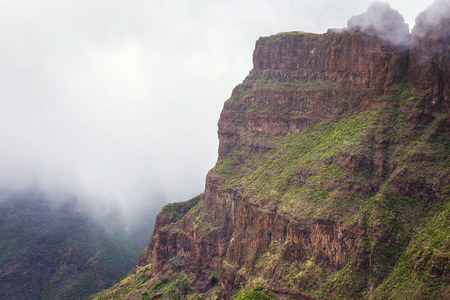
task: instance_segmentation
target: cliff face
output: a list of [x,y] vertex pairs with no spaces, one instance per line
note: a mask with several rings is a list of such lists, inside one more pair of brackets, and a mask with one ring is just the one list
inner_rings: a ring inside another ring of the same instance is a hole
[[450,2],[443,0],[435,2],[425,11],[420,14],[416,19],[416,25],[412,32],[413,36],[411,50],[411,60],[410,69],[411,79],[420,90],[425,93],[430,107],[435,107],[435,109],[448,109],[449,105],[450,91],[450,55],[448,51],[450,47],[450,17]]
[[256,42],[256,47],[253,58],[254,68],[249,77],[233,90],[231,99],[226,102],[219,121],[219,159],[226,157],[235,145],[245,146],[246,142],[241,135],[244,129],[272,134],[297,134],[312,125],[322,122],[334,122],[341,118],[343,114],[352,114],[363,110],[374,103],[380,95],[391,92],[404,77],[407,69],[409,54],[408,47],[394,45],[373,35],[362,33],[358,27],[350,31],[336,32],[330,31],[323,35],[298,33],[282,34],[260,39]]
[[[433,44],[437,54],[425,46],[433,35],[418,32],[436,33],[440,23],[447,24],[450,16],[446,14],[435,23],[419,23],[413,32],[411,52],[408,46],[394,44],[392,40],[374,35],[377,31],[361,25],[354,18],[349,29],[322,34],[286,33],[259,39],[254,52],[254,68],[244,82],[236,87],[225,105],[219,121],[219,160],[207,176],[205,191],[201,196],[185,203],[172,205],[161,212],[152,237],[131,276],[99,297],[157,298],[228,299],[240,290],[291,299],[339,299],[406,297],[417,299],[450,297],[450,259],[449,222],[450,178],[449,163],[450,117],[448,107],[448,46],[448,27]],[[425,60],[420,51],[428,53]]]

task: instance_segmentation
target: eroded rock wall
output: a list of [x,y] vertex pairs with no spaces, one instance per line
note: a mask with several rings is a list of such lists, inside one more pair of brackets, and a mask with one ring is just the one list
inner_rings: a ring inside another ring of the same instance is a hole
[[426,105],[430,108],[437,110],[448,109],[450,101],[450,19],[450,2],[445,0],[435,1],[426,11],[419,14],[416,20],[416,24],[412,31],[412,38],[410,68],[410,76],[415,85],[425,93],[427,100]]
[[[330,31],[324,34],[285,33],[258,39],[253,57],[254,69],[243,83],[234,89],[231,97],[225,104],[218,123],[219,145],[219,159],[226,157],[235,146],[246,147],[250,144],[241,136],[244,130],[257,131],[273,135],[290,133],[297,134],[312,125],[322,122],[332,123],[349,114],[364,110],[371,105],[384,93],[394,92],[405,77],[409,58],[409,46],[393,44],[376,36],[361,32],[360,27],[349,30],[343,30],[339,32]],[[270,148],[270,145],[249,145],[254,148]]]

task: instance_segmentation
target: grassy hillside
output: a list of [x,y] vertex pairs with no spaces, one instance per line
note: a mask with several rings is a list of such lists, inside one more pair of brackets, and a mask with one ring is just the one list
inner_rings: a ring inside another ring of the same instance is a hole
[[0,299],[76,299],[93,293],[114,284],[134,266],[149,234],[140,231],[141,239],[140,243],[134,240],[123,231],[114,230],[109,226],[101,224],[79,211],[74,204],[67,203],[58,205],[46,200],[42,195],[31,193],[25,193],[18,195],[8,196],[0,201]]

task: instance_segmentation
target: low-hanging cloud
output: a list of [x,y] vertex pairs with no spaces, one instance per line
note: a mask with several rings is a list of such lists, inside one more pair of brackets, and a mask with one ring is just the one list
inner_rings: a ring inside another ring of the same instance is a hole
[[[428,33],[428,29],[427,29],[430,24],[436,24],[445,18],[449,19],[450,13],[450,1],[446,0],[437,0],[431,4],[425,11],[420,13],[416,20],[419,23],[417,27],[414,28],[414,34],[417,36],[424,37]],[[441,28],[439,35],[445,35],[445,28]]]
[[[244,79],[251,67],[251,57],[255,41],[260,36],[295,30],[323,32],[332,27],[344,27],[351,16],[365,12],[371,1],[296,1],[292,0],[276,1],[192,1],[95,0],[91,1],[57,0],[13,0],[0,2],[1,41],[0,54],[0,140],[0,188],[20,189],[31,187],[52,191],[63,191],[96,204],[118,206],[123,208],[159,205],[164,202],[185,200],[203,191],[205,175],[217,159],[217,122],[223,103],[229,96],[233,87]],[[432,1],[392,0],[390,5],[400,11],[409,23]]]
[[410,33],[408,24],[405,24],[403,16],[397,11],[391,8],[389,4],[380,1],[376,1],[370,5],[367,12],[350,18],[347,24],[349,29],[353,29],[358,27],[364,32],[375,35],[394,44],[409,46],[410,42]]

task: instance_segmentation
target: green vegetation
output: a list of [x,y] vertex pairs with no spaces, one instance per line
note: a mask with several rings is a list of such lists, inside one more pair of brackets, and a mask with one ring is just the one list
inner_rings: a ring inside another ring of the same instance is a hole
[[11,196],[0,201],[0,274],[1,298],[10,299],[74,299],[89,295],[114,284],[134,266],[139,254],[142,249],[140,244],[136,245],[123,234],[118,232],[114,234],[107,231],[104,226],[96,222],[86,215],[77,210],[74,204],[54,204],[46,200],[42,195],[29,193],[23,195]]
[[137,270],[135,273],[130,276],[125,278],[117,284],[109,289],[94,295],[93,299],[101,300],[108,299],[123,299],[128,293],[133,292],[140,294],[142,300],[154,299],[173,300],[177,299],[196,300],[201,300],[205,298],[201,295],[197,294],[188,295],[188,283],[185,275],[181,274],[171,281],[165,283],[160,280],[157,281],[148,279],[153,276],[149,270],[150,265]]
[[233,298],[232,296],[232,300],[273,300],[277,299],[275,295],[266,289],[265,290],[263,286],[258,285],[251,289],[246,291],[241,291],[237,293]]
[[184,275],[180,275],[173,281],[165,284],[161,281],[159,281],[153,285],[149,292],[144,292],[142,298],[143,300],[152,299],[151,297],[154,295],[162,295],[158,299],[168,300],[175,299],[186,299],[187,293],[187,286],[188,288],[187,282]]
[[450,250],[450,206],[447,204],[445,208],[432,219],[426,223],[421,231],[414,235],[408,246],[399,259],[395,268],[388,277],[374,292],[374,299],[394,299],[398,298],[409,299],[418,299],[419,297],[431,299],[448,299],[450,296],[450,292],[448,288],[448,274],[450,274],[449,265],[445,263],[445,257],[449,258]]
[[193,198],[187,201],[175,203],[171,203],[163,207],[160,213],[162,215],[164,215],[167,220],[166,223],[171,223],[175,222],[179,220],[189,211],[194,209],[198,207],[197,205],[202,195],[201,193]]

